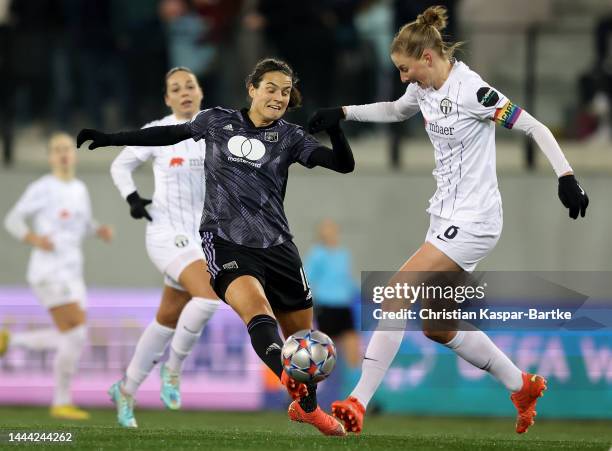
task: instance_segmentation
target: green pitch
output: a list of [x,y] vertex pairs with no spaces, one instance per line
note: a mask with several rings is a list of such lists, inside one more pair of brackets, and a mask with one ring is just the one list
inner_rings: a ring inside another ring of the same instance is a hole
[[[587,449],[608,451],[612,445],[612,427],[609,422],[565,421],[541,420],[525,435],[519,436],[513,432],[513,419],[411,417],[386,415],[368,417],[363,435],[343,438],[329,438],[321,436],[310,426],[290,423],[282,413],[272,412],[250,412],[252,413],[143,410],[136,412],[140,429],[126,430],[115,426],[115,412],[110,410],[92,410],[92,419],[86,423],[57,421],[48,417],[46,408],[1,407],[0,412],[0,449],[44,449],[51,447],[59,449],[144,450],[284,450],[464,450],[487,449],[501,450],[530,449],[554,450],[567,449],[578,450]],[[70,431],[75,439],[72,444],[7,444],[7,432],[49,432]]]

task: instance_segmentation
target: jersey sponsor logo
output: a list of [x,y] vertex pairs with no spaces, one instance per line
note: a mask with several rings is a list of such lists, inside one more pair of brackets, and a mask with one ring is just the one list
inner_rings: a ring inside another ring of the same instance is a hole
[[238,269],[239,266],[238,265],[236,261],[235,260],[230,262],[229,262],[222,265],[223,269],[229,270]]
[[486,107],[491,107],[497,104],[499,100],[499,96],[496,91],[489,87],[481,87],[477,92],[477,99],[480,104]]
[[228,157],[228,161],[231,161],[245,163],[258,168],[261,167],[261,163],[254,163],[259,160],[264,156],[266,149],[264,144],[260,140],[253,138],[248,138],[238,135],[229,139],[227,145],[228,149],[236,158],[232,157]]
[[434,133],[447,136],[452,135],[453,135],[454,127],[447,127],[441,126],[434,122],[430,122],[425,124],[428,125],[429,132],[430,131]]
[[233,127],[232,124],[228,124],[223,127],[224,130],[233,131]]
[[179,248],[183,248],[187,246],[189,243],[189,238],[184,235],[177,235],[175,238],[175,246]]
[[179,167],[183,166],[184,160],[185,162],[184,158],[180,157],[175,157],[171,158],[169,163],[169,167]]
[[203,168],[205,163],[205,158],[200,157],[198,158],[190,158],[189,160],[189,164],[190,168]]
[[452,102],[449,98],[444,98],[440,103],[440,109],[443,114],[446,115],[450,114],[452,110]]
[[275,132],[270,131],[266,131],[264,135],[264,140],[270,142],[278,142],[278,132],[274,131]]

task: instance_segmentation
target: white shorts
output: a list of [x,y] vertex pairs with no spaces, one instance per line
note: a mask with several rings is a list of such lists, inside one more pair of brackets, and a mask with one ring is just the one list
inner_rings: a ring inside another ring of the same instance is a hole
[[495,218],[487,221],[471,222],[452,219],[444,219],[431,214],[430,225],[426,237],[426,241],[432,244],[455,262],[463,269],[468,272],[473,272],[479,262],[487,256],[497,244],[501,234],[503,223],[502,219]]
[[86,287],[83,280],[79,278],[68,280],[45,280],[31,284],[31,287],[42,306],[48,309],[71,303],[78,303],[84,311],[87,303],[86,295]]
[[150,259],[164,276],[164,284],[179,290],[186,291],[178,281],[181,273],[191,263],[198,260],[205,260],[199,237],[189,236],[186,232],[177,231],[171,227],[163,226],[148,226],[146,233],[146,248]]

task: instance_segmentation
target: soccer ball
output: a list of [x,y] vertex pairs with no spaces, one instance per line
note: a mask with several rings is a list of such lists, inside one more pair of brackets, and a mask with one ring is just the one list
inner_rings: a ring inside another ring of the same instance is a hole
[[299,331],[288,338],[283,346],[281,356],[284,369],[288,376],[300,382],[307,383],[317,383],[323,380],[329,376],[335,365],[336,361],[336,350],[333,341],[325,334],[319,331],[306,329]]

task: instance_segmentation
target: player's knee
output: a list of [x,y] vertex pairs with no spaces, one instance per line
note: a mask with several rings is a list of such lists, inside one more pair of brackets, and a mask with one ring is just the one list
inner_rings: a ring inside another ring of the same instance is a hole
[[180,311],[170,310],[158,310],[156,317],[156,321],[161,325],[175,330],[180,315]]
[[447,343],[451,340],[454,333],[453,331],[448,331],[431,329],[423,329],[423,334],[428,338],[433,341],[443,344]]

